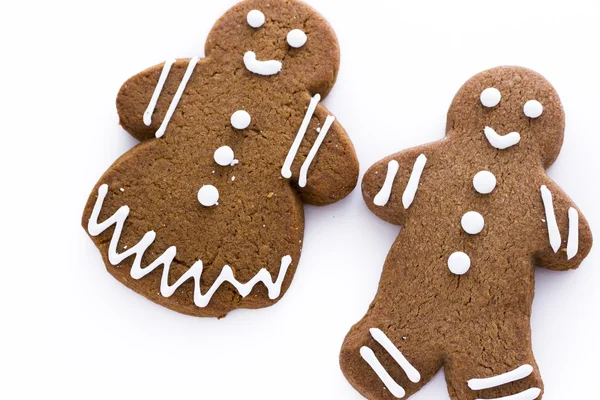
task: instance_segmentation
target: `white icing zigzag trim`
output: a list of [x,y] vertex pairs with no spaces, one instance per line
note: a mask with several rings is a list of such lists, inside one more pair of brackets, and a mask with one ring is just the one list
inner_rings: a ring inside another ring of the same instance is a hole
[[176,246],[171,246],[151,264],[145,267],[140,266],[145,252],[155,240],[157,234],[153,231],[147,232],[139,242],[122,253],[116,252],[125,221],[129,214],[129,206],[122,206],[113,215],[101,223],[97,221],[108,191],[108,185],[104,184],[98,188],[98,197],[88,223],[88,232],[94,237],[99,235],[111,226],[116,225],[109,246],[108,254],[109,262],[113,265],[117,265],[130,256],[136,255],[129,274],[132,278],[139,280],[160,266],[163,266],[160,289],[161,296],[169,297],[186,281],[191,278],[194,280],[194,301],[195,305],[202,308],[207,306],[217,289],[225,282],[231,283],[238,291],[242,297],[246,297],[257,283],[261,282],[267,287],[269,298],[274,299],[278,298],[281,292],[281,288],[288,268],[291,264],[292,260],[291,256],[287,255],[282,258],[278,278],[273,282],[270,273],[263,267],[248,283],[241,283],[235,279],[234,273],[230,266],[225,265],[220,274],[211,287],[203,296],[201,292],[200,281],[203,269],[202,261],[198,261],[172,285],[168,284],[169,271],[176,254]]

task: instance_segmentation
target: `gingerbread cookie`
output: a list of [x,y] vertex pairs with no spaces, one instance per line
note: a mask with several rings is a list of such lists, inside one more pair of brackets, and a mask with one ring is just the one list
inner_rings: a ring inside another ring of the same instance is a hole
[[535,72],[520,67],[499,67],[476,75],[459,90],[448,112],[446,137],[441,141],[400,152],[378,162],[367,171],[362,184],[364,198],[371,211],[388,222],[404,226],[392,247],[386,260],[377,294],[364,318],[353,327],[345,339],[340,356],[342,371],[351,384],[368,399],[406,398],[417,392],[444,366],[450,397],[454,400],[494,399],[511,400],[542,399],[543,385],[531,346],[530,318],[534,289],[534,265],[556,270],[570,270],[578,267],[592,247],[592,235],[585,218],[565,193],[544,172],[557,158],[563,141],[564,115],[558,95],[549,83]]
[[303,204],[327,205],[344,198],[355,187],[358,176],[358,162],[351,142],[343,128],[319,101],[328,94],[335,82],[339,65],[339,48],[336,36],[327,22],[309,6],[294,0],[249,0],[237,4],[218,20],[209,35],[205,48],[206,58],[171,60],[142,72],[126,81],[118,94],[117,105],[121,125],[141,143],[116,161],[102,177],[91,194],[81,222],[99,249],[109,272],[123,284],[162,306],[190,315],[222,317],[235,308],[259,308],[274,304],[288,289],[299,261],[303,236]]

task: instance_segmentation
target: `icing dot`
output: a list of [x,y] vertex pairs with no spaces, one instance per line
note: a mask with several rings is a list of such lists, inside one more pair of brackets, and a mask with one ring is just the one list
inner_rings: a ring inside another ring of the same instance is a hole
[[212,185],[205,185],[200,188],[198,195],[198,200],[203,206],[210,207],[218,204],[219,197],[219,193],[216,187]]
[[471,263],[469,256],[463,252],[455,252],[451,254],[448,260],[448,267],[452,273],[458,275],[462,275],[466,273],[470,269]]
[[295,48],[299,48],[303,46],[307,41],[307,36],[302,30],[298,29],[293,29],[288,33],[287,37],[287,41],[290,46]]
[[232,149],[228,146],[223,146],[219,148],[214,152],[214,159],[216,163],[222,166],[228,166],[233,164],[234,158],[234,153]]
[[481,194],[489,194],[495,189],[496,185],[496,178],[493,173],[484,170],[479,172],[474,176],[473,181],[473,185],[476,191]]
[[479,213],[474,211],[470,211],[465,213],[461,219],[461,224],[463,229],[469,234],[473,235],[477,234],[481,232],[484,226],[484,220],[483,216]]
[[231,123],[233,127],[240,130],[245,129],[250,125],[251,119],[249,113],[243,110],[239,110],[235,112],[234,112],[232,116],[231,117]]
[[532,118],[537,118],[542,115],[543,110],[543,106],[542,105],[539,101],[535,100],[530,100],[525,103],[524,108],[524,112],[527,117]]
[[250,26],[254,28],[258,28],[262,26],[265,22],[265,16],[261,11],[257,10],[251,10],[247,15],[247,21]]
[[494,107],[499,104],[502,96],[499,90],[495,88],[487,88],[481,93],[480,98],[482,105],[489,108]]

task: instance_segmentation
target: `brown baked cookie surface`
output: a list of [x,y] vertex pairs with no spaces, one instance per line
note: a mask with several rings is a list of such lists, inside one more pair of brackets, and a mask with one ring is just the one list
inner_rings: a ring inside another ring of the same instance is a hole
[[561,271],[577,268],[592,247],[592,235],[585,218],[565,193],[545,173],[558,155],[563,142],[564,113],[557,93],[543,77],[527,68],[499,67],[480,73],[471,79],[459,90],[448,112],[447,131],[443,140],[394,154],[378,162],[367,171],[362,186],[364,200],[373,213],[391,223],[404,226],[388,254],[376,296],[363,319],[352,328],[345,339],[340,356],[342,370],[349,382],[368,399],[406,398],[417,392],[443,367],[452,400],[494,399],[529,400],[542,399],[543,385],[531,346],[530,316],[534,290],[534,265]]
[[319,14],[303,3],[295,0],[247,0],[236,5],[217,21],[208,38],[205,49],[206,58],[172,60],[146,70],[131,78],[122,87],[116,100],[121,126],[142,142],[117,160],[100,179],[90,196],[83,214],[82,224],[102,254],[107,270],[120,282],[151,300],[173,310],[190,315],[222,317],[233,309],[266,307],[277,302],[290,286],[300,257],[303,235],[303,204],[326,205],[342,199],[352,191],[358,179],[358,163],[353,146],[344,129],[319,101],[328,94],[335,82],[339,66],[339,46],[333,30]]

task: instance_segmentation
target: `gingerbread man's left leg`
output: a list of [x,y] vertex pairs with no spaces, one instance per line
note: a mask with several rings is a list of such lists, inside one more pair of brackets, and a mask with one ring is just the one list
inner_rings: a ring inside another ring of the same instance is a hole
[[503,400],[542,400],[543,385],[538,366],[534,358],[531,345],[529,316],[516,313],[505,313],[497,318],[483,318],[460,324],[453,336],[448,338],[445,372],[449,393],[452,400],[471,400],[480,399]]

